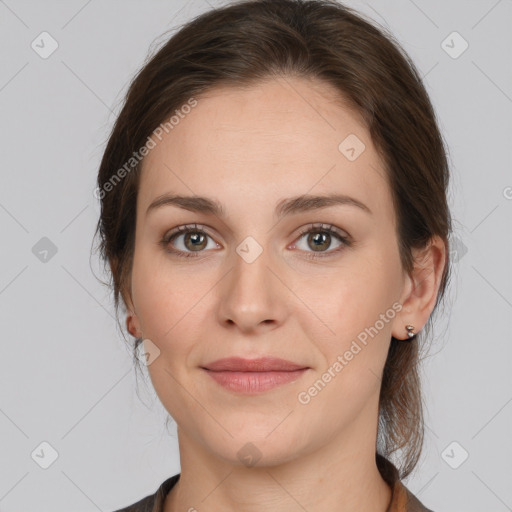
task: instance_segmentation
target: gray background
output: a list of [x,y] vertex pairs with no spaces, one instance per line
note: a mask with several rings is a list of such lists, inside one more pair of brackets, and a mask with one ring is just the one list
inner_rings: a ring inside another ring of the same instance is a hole
[[[36,1],[0,0],[0,120],[2,183],[0,190],[1,257],[0,274],[0,310],[2,331],[2,356],[0,360],[0,511],[108,511],[124,506],[152,493],[164,479],[180,471],[174,422],[165,430],[166,413],[149,385],[140,384],[138,396],[131,356],[117,328],[108,290],[100,285],[92,273],[102,277],[96,255],[90,258],[91,241],[100,208],[92,192],[104,144],[129,81],[148,53],[166,39],[162,34],[220,3],[201,1]],[[455,268],[446,311],[438,317],[435,342],[424,367],[427,433],[422,461],[406,484],[426,505],[438,512],[512,511],[512,409],[511,354],[512,309],[511,232],[512,206],[511,140],[512,128],[512,4],[510,0],[433,1],[421,0],[346,2],[391,30],[420,68],[438,115],[442,132],[449,146],[452,175],[450,203],[455,221]],[[56,51],[44,60],[30,45],[45,30],[59,43]],[[456,30],[470,46],[460,55],[462,40],[448,36]],[[46,470],[39,466],[50,462],[53,449],[59,456]],[[57,252],[42,253],[53,244]]]

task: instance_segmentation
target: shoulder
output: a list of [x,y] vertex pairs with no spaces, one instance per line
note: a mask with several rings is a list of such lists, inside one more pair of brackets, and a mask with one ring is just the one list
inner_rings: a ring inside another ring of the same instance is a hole
[[389,507],[386,512],[435,512],[423,505],[419,499],[404,485],[402,481],[398,480],[393,484],[392,495],[392,499]]
[[419,500],[408,488],[403,485],[406,497],[407,509],[406,507],[407,512],[435,512],[430,509],[426,508]]
[[378,468],[383,478],[389,485],[392,491],[391,501],[386,512],[434,512],[424,506],[418,498],[408,489],[400,478],[398,469],[390,460],[377,453],[376,459]]
[[180,473],[165,480],[158,488],[155,493],[151,494],[132,504],[114,512],[163,512],[163,506],[166,496],[179,479]]
[[148,495],[148,496],[131,505],[116,511],[114,512],[153,512],[154,505],[155,499],[155,495]]

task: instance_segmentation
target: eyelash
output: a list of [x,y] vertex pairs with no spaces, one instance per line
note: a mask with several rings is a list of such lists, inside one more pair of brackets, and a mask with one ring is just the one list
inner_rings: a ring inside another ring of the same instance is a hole
[[[342,235],[340,231],[332,225],[322,224],[317,223],[306,226],[298,235],[297,241],[301,239],[305,234],[322,232],[333,236],[343,244],[338,248],[330,251],[320,252],[307,252],[306,258],[314,260],[333,256],[338,253],[346,247],[352,247],[352,241],[347,237]],[[171,248],[169,243],[179,236],[190,232],[201,233],[212,238],[206,230],[196,224],[180,226],[164,236],[160,243],[165,250],[179,257],[190,258],[200,257],[190,252],[185,252]],[[196,251],[199,253],[205,251]]]

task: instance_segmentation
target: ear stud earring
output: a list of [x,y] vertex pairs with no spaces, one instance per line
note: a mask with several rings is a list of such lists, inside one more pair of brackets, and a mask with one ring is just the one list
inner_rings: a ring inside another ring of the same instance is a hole
[[414,339],[416,335],[414,332],[414,326],[410,325],[406,325],[406,327],[408,339],[402,341],[412,341],[412,339]]

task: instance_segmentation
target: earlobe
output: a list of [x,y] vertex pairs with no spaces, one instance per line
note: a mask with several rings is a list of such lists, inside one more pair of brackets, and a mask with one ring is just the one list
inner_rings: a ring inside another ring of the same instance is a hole
[[133,313],[130,314],[126,316],[126,326],[128,331],[132,336],[137,337],[141,337],[141,334],[138,325],[138,320],[137,316]]
[[127,313],[126,320],[126,327],[129,333],[134,337],[141,337],[142,335],[139,324],[139,320],[136,313],[133,311],[135,310],[130,292],[122,294]]

